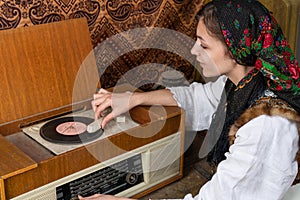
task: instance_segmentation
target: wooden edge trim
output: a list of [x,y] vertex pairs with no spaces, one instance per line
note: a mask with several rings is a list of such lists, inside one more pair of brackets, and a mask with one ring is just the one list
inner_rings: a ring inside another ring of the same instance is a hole
[[5,179],[6,179],[11,177],[25,172],[31,170],[35,168],[37,168],[38,164],[36,162],[35,164],[25,167],[27,168],[20,169],[11,173],[9,173],[5,175],[4,175],[0,178]]
[[4,181],[1,177],[0,180],[0,200],[5,200],[6,199],[5,194]]

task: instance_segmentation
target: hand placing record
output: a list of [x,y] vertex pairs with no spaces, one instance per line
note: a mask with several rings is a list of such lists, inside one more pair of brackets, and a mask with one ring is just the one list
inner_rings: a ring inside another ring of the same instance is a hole
[[102,129],[101,125],[103,118],[111,112],[112,112],[112,108],[110,107],[108,108],[102,112],[103,114],[103,116],[101,118],[97,119],[93,122],[87,126],[87,132],[89,133],[93,133],[101,129]]

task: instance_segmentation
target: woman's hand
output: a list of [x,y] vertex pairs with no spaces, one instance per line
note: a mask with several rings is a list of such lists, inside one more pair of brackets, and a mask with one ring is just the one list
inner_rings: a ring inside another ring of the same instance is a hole
[[126,198],[113,196],[111,195],[96,194],[88,197],[84,197],[78,196],[79,200],[134,200],[132,199]]
[[101,127],[103,128],[109,121],[123,113],[127,112],[129,110],[135,106],[132,102],[131,98],[133,94],[132,92],[116,93],[112,93],[104,89],[100,89],[98,93],[94,95],[94,99],[92,102],[92,106],[95,113],[95,119],[98,119],[101,115],[101,118],[104,114],[106,109],[110,107],[112,108],[112,111],[104,117],[101,123]]
[[132,108],[139,105],[156,105],[173,106],[177,106],[177,101],[173,98],[173,94],[167,89],[158,90],[149,92],[136,92],[112,93],[104,89],[100,89],[98,93],[94,95],[94,99],[92,102],[92,106],[95,113],[95,119],[97,119],[105,114],[105,110],[110,107],[112,108],[112,112],[104,117],[101,123],[102,128],[111,120],[121,114],[126,112]]
[[79,195],[78,198],[80,200],[98,200],[102,197],[104,199],[103,195],[104,196],[105,195],[98,194],[93,195],[88,197],[83,197]]

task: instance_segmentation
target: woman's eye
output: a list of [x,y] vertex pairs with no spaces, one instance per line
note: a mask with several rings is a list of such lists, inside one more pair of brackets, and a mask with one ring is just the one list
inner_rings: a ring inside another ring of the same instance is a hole
[[207,46],[202,44],[200,41],[197,41],[196,44],[200,47],[204,49],[207,49]]

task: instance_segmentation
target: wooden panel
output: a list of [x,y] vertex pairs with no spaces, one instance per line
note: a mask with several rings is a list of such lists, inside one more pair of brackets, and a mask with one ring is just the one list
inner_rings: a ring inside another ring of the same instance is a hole
[[175,116],[183,112],[179,107],[173,106],[168,106],[164,107],[160,106],[137,106],[139,107],[135,107],[129,111],[131,118],[138,123],[142,124],[149,123],[152,121],[165,119],[168,118]]
[[55,111],[61,108],[84,99],[91,98],[97,86],[98,80],[98,76],[86,19],[81,18],[28,27],[6,30],[0,32],[0,51],[1,59],[0,70],[1,76],[0,83],[1,87],[0,94],[0,98],[1,102],[0,107],[0,126],[12,121],[26,117],[50,111]]
[[6,137],[7,140],[17,147],[26,154],[30,156],[34,161],[38,163],[40,162],[51,158],[54,157],[54,154],[39,143],[35,140],[34,140],[24,133],[22,132],[17,132],[19,133],[12,134]]
[[0,175],[1,179],[5,179],[18,174],[32,169],[37,167],[37,163],[19,149],[7,141],[4,137],[0,135],[0,153],[1,151],[0,158],[0,163],[1,161],[0,170]]
[[288,29],[287,37],[290,45],[293,51],[296,52],[297,37],[298,37],[300,27],[298,27],[298,19],[300,12],[300,1],[298,0],[290,0],[290,6],[289,15],[290,17],[288,23],[289,31]]

